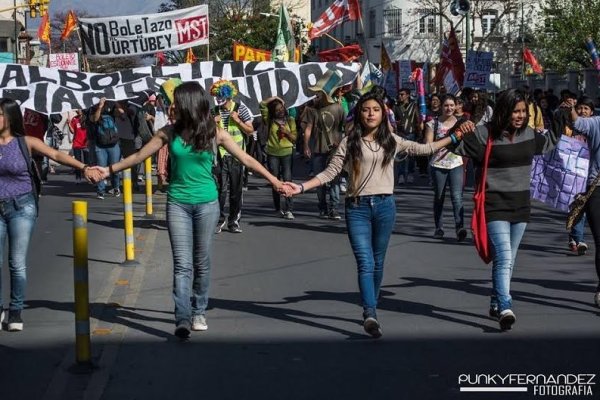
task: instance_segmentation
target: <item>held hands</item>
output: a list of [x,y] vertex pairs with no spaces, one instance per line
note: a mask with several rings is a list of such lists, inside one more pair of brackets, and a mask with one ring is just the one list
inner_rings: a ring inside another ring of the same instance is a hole
[[86,168],[83,172],[85,177],[87,181],[94,184],[110,176],[108,167],[93,166],[95,167],[90,167]]
[[295,195],[299,194],[303,191],[300,185],[292,182],[284,182],[280,190],[278,190],[280,194],[284,195],[286,197],[291,197]]
[[461,123],[455,131],[455,134],[460,138],[465,135],[474,133],[476,128],[475,124],[471,121],[466,121],[462,123]]

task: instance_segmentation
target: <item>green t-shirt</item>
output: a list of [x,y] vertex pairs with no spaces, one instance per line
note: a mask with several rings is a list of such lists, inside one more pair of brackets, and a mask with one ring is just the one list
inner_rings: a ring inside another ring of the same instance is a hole
[[170,182],[168,191],[169,199],[179,203],[188,204],[208,203],[214,201],[218,198],[217,186],[212,174],[213,158],[213,153],[209,150],[199,152],[194,150],[192,146],[185,144],[180,136],[175,135],[169,146],[169,154],[171,169],[169,179]]

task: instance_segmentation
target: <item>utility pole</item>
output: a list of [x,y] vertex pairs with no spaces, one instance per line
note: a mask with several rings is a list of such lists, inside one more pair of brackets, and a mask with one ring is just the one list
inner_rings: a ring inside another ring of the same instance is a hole
[[13,5],[14,11],[13,9],[14,23],[14,48],[13,46],[14,54],[14,63],[18,63],[18,44],[19,46],[18,39],[18,28],[17,15],[17,11],[16,0],[13,0]]

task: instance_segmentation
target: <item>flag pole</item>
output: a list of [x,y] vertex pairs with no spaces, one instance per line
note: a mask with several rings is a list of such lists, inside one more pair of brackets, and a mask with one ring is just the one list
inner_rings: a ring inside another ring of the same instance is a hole
[[372,68],[369,55],[369,49],[366,37],[365,36],[365,31],[363,19],[362,15],[362,11],[359,16],[359,20],[361,28],[363,35],[364,44],[366,59],[367,57],[367,62],[369,69],[369,73],[372,74]]
[[338,40],[332,36],[326,33],[322,34],[325,36],[326,36],[337,44],[341,47],[344,47],[343,43]]

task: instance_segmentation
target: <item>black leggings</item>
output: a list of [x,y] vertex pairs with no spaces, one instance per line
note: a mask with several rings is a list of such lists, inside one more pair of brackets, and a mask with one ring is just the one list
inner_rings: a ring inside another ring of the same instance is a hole
[[600,290],[600,188],[596,188],[586,204],[585,209],[588,223],[591,229],[594,241],[595,247],[594,251],[595,255],[595,264],[596,272],[599,279],[598,290]]

